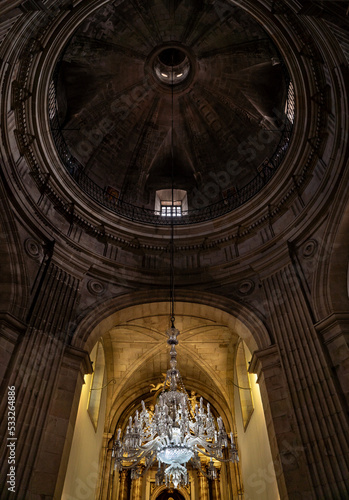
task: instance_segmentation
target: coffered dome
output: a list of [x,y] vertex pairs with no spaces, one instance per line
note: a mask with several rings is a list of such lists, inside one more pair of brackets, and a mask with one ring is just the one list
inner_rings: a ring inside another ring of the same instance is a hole
[[289,90],[289,77],[276,46],[253,17],[238,7],[227,2],[218,6],[210,2],[150,2],[119,2],[98,8],[82,22],[65,47],[57,64],[54,79],[56,103],[51,100],[51,126],[61,158],[77,181],[94,197],[97,190],[105,194],[105,202],[126,203],[154,210],[156,191],[170,189],[172,184],[172,150],[173,154],[174,187],[187,192],[189,212],[214,204],[230,209],[244,202],[260,190],[276,169],[288,145],[291,124],[287,112],[287,98]]

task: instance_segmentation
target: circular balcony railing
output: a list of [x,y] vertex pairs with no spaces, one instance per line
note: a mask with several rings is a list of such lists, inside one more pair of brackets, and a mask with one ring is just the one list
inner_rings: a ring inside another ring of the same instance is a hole
[[51,131],[56,147],[62,162],[69,174],[83,191],[100,204],[120,216],[129,220],[145,224],[156,225],[183,225],[199,223],[217,218],[241,206],[257,194],[269,181],[275,174],[284,159],[289,146],[293,124],[295,109],[294,89],[292,84],[289,80],[284,123],[281,132],[281,137],[274,154],[259,166],[257,175],[245,185],[226,197],[212,204],[183,212],[181,216],[165,217],[151,209],[134,205],[115,197],[104,188],[95,183],[84,171],[83,165],[72,155],[64,139],[58,118],[55,87],[53,80],[50,89],[48,103]]

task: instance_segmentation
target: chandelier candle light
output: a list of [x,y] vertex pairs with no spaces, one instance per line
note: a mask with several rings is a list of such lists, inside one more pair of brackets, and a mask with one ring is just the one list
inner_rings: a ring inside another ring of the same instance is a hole
[[[173,219],[175,215],[173,210],[174,202],[174,166],[173,143],[173,85],[171,97],[172,104],[171,131],[172,202],[171,219],[171,235],[170,250],[171,260],[170,283],[171,327],[166,331],[168,338],[167,342],[170,346],[170,368],[167,372],[162,391],[155,406],[155,413],[149,413],[143,400],[141,413],[136,411],[134,418],[130,417],[124,437],[121,439],[121,429],[118,430],[113,449],[113,457],[115,461],[115,466],[118,470],[131,469],[131,478],[134,479],[141,476],[140,464],[144,465],[143,474],[157,461],[159,466],[156,475],[156,482],[158,486],[165,481],[167,487],[172,483],[175,488],[188,484],[187,465],[189,461],[194,468],[198,469],[210,479],[215,479],[217,474],[214,464],[213,459],[223,462],[239,462],[239,457],[231,432],[229,444],[222,418],[218,417],[216,422],[211,412],[209,402],[205,410],[202,397],[200,401],[200,406],[195,405],[195,417],[191,417],[188,394],[185,389],[180,373],[177,367],[177,350],[179,330],[174,327],[174,228]],[[199,453],[211,459],[206,473],[202,470]],[[228,458],[224,458],[223,453],[224,449],[229,449]]]

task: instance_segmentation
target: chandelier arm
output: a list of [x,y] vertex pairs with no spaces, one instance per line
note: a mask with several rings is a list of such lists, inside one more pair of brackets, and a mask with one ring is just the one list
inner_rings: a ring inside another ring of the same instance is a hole
[[207,453],[220,453],[222,450],[222,446],[220,445],[216,445],[212,446],[207,443],[203,444],[201,444],[202,448],[206,450]]
[[154,445],[161,443],[161,439],[158,435],[157,437],[150,441],[145,445],[137,447],[139,448],[139,449],[145,452],[151,451],[152,450]]
[[157,436],[154,438],[145,445],[141,446],[141,449],[145,449],[145,450],[150,448],[154,445],[159,443],[160,439],[160,436]]
[[218,444],[212,443],[210,443],[201,437],[200,436],[196,436],[195,438],[196,444],[198,444],[205,447],[206,449],[206,445],[209,448],[217,448],[217,449],[221,448],[221,445],[217,443]]
[[[142,477],[149,469],[153,464],[154,463],[156,458],[156,454],[152,454],[151,457],[151,459],[147,465],[144,469],[140,474],[139,477]],[[130,465],[123,465],[122,468],[125,469],[129,470],[130,469],[134,469],[141,461],[141,460],[146,457],[143,455],[141,456],[139,456],[137,461]]]
[[191,435],[189,435],[185,437],[185,443],[192,447],[193,446],[200,444],[201,444],[198,439],[198,437]]
[[151,459],[142,472],[142,476],[148,471],[155,461],[157,457],[157,455],[153,453],[151,456]]
[[201,466],[200,467],[196,467],[196,471],[197,470],[201,473],[208,479],[210,479],[209,475],[203,470]]
[[128,456],[124,456],[118,460],[121,462],[135,462],[130,466],[124,466],[127,467],[133,467],[135,463],[138,463],[138,461],[143,459],[145,456],[144,454],[138,455],[140,454],[134,454],[136,455]]
[[[139,456],[137,460],[136,460],[130,465],[125,465],[121,464],[122,469],[127,469],[127,470],[135,468],[140,462],[144,457],[145,456]],[[127,458],[126,458],[121,461],[127,461]],[[131,461],[131,458],[130,459]]]
[[128,456],[124,457],[123,455],[122,460],[124,461],[130,461],[136,459],[137,459],[137,462],[142,459],[146,457],[147,453],[148,454],[155,449],[155,445],[156,445],[160,442],[160,438],[158,437],[148,443],[146,444],[148,445],[137,447],[139,448],[137,449],[141,451],[140,455],[138,451],[138,453]]
[[135,455],[127,457],[122,457],[124,458],[120,459],[120,462],[124,462],[133,461],[133,464],[132,464],[128,466],[126,465],[122,467],[125,468],[132,468],[136,465],[142,460],[147,457],[147,455],[146,453],[142,453],[139,455]]
[[[203,451],[201,448],[197,450],[204,455],[210,458],[215,457],[218,461],[223,462],[228,462],[231,460],[229,459],[222,459],[216,456],[217,455],[212,455],[213,452],[221,452],[222,450],[222,446],[218,444],[214,445],[212,445],[203,439],[199,437],[194,437],[196,438],[189,439],[188,438],[186,442],[191,446],[198,446],[202,447],[202,448],[207,451]],[[211,451],[212,453],[209,452]]]
[[198,452],[212,459],[213,458],[218,461],[222,463],[228,463],[232,461],[230,459],[226,459],[220,458],[214,455],[207,453],[200,449],[199,448]]
[[[199,438],[196,438],[192,440],[190,439],[186,440],[186,445],[187,443],[190,447],[197,446],[202,447],[197,449],[197,451],[204,454],[209,457],[215,456],[217,456],[212,454],[221,452],[222,448],[221,445],[216,445],[212,446],[204,440]],[[203,452],[202,449],[200,449],[202,448],[207,451]]]

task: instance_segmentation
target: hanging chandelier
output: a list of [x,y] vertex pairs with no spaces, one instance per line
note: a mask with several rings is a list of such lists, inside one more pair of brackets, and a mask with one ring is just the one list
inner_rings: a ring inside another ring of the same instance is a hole
[[[118,429],[112,453],[115,463],[115,468],[119,470],[126,469],[131,469],[131,479],[135,479],[146,473],[149,468],[157,462],[156,485],[164,484],[177,488],[188,484],[187,464],[190,463],[194,468],[199,470],[210,479],[214,479],[218,476],[213,460],[221,462],[238,462],[239,458],[232,431],[229,440],[220,415],[216,421],[211,412],[209,403],[204,408],[203,397],[200,398],[200,404],[196,406],[192,417],[189,398],[177,366],[177,350],[179,330],[175,328],[174,301],[174,180],[173,129],[173,61],[172,59],[171,124],[171,148],[172,190],[170,254],[170,282],[171,326],[166,332],[170,349],[170,365],[163,384],[162,391],[155,406],[154,412],[149,412],[142,400],[142,412],[136,411],[134,417],[130,417],[123,437],[121,437],[121,429]],[[206,472],[202,471],[200,455],[211,458]],[[140,465],[144,465],[142,474]]]
[[[117,437],[114,444],[113,455],[117,469],[131,469],[131,478],[135,479],[141,475],[139,465],[143,463],[145,467],[144,474],[157,460],[158,464],[158,470],[156,474],[156,484],[160,486],[164,481],[167,487],[172,483],[175,488],[188,484],[187,464],[191,463],[193,467],[202,471],[200,459],[201,454],[211,459],[208,468],[208,473],[203,473],[210,479],[215,479],[217,474],[213,459],[223,462],[238,462],[238,452],[231,432],[229,441],[221,417],[215,419],[211,412],[209,402],[205,409],[202,396],[199,404],[195,406],[195,416],[191,417],[189,398],[184,386],[180,373],[177,367],[177,348],[179,331],[174,327],[174,317],[171,316],[172,326],[166,331],[168,338],[167,342],[170,346],[170,367],[167,372],[163,387],[153,414],[147,411],[144,401],[142,401],[142,412],[136,411],[134,418],[130,417],[123,439],[121,439],[121,429],[118,430]],[[225,456],[224,450],[229,451]]]

